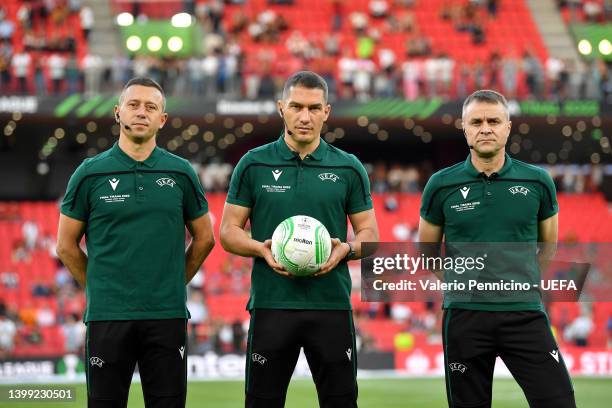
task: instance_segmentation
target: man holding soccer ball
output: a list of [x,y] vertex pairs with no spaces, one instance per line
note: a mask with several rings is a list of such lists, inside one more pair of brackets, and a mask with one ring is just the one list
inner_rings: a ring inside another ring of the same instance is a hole
[[[323,78],[313,72],[303,71],[292,75],[285,84],[282,97],[277,103],[279,113],[285,124],[284,134],[276,141],[251,150],[242,157],[233,173],[220,228],[220,240],[225,250],[243,256],[254,257],[250,298],[247,307],[251,314],[245,379],[246,407],[283,408],[289,382],[302,346],[312,372],[321,408],[348,408],[357,406],[355,335],[350,304],[351,279],[348,271],[347,260],[361,258],[361,242],[374,242],[379,239],[366,170],[356,157],[326,143],[319,134],[331,111],[328,101],[328,88]],[[330,257],[313,276],[296,278],[274,259],[271,249],[271,238],[276,227],[286,219],[296,215],[312,217],[324,225],[332,238]],[[343,242],[347,235],[347,214],[355,233],[353,242]],[[251,225],[251,235],[244,229],[248,219]]]

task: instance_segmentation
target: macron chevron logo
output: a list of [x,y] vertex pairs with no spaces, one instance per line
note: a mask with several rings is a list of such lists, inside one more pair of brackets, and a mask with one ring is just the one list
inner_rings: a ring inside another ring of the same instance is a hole
[[282,172],[282,171],[277,169],[272,171],[272,174],[276,182],[279,178],[281,176]]
[[114,191],[115,191],[118,184],[120,180],[115,178],[111,179],[110,178],[109,182],[113,190]]
[[465,186],[461,188],[460,191],[464,199],[466,199],[469,193],[470,189],[470,187]]
[[559,354],[558,350],[552,350],[554,351],[550,351],[549,353],[559,364]]

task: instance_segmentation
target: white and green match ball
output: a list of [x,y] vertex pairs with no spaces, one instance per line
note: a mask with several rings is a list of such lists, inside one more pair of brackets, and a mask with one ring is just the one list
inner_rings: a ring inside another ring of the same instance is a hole
[[315,218],[303,215],[298,215],[287,218],[276,227],[272,237],[271,251],[274,258],[277,262],[284,266],[289,273],[298,276],[308,276],[318,271],[321,265],[327,261],[331,252],[331,241],[329,233],[324,225]]

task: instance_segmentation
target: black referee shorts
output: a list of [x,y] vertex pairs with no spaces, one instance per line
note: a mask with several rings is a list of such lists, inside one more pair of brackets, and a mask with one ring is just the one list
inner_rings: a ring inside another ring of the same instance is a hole
[[287,389],[302,346],[312,373],[317,390],[320,408],[348,408],[357,407],[357,396],[355,334],[351,310],[300,310],[256,309],[251,312],[250,330],[249,328],[245,384],[246,398],[245,407],[250,408],[284,408]]
[[86,354],[87,366],[86,372],[88,396],[88,408],[126,408],[129,390],[136,363],[138,364],[146,408],[184,408],[186,396],[186,319],[164,319],[158,320],[115,321],[92,321],[87,324]]
[[447,398],[451,408],[491,408],[493,374],[496,357],[500,356],[524,392],[531,408],[576,408],[573,388],[569,374],[552,333],[545,313],[536,311],[494,312],[457,309],[448,309],[444,311],[443,336],[446,377]]

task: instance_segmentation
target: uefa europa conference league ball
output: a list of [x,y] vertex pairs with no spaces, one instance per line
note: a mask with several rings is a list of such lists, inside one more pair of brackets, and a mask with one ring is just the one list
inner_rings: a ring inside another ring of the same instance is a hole
[[279,263],[284,266],[289,273],[296,276],[308,276],[318,271],[321,265],[327,261],[331,252],[331,241],[329,233],[324,225],[314,218],[303,215],[297,215],[286,219],[277,226],[273,234],[271,249],[274,259]]

